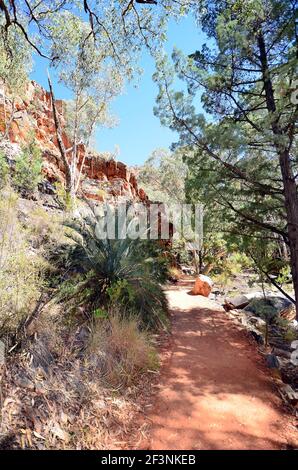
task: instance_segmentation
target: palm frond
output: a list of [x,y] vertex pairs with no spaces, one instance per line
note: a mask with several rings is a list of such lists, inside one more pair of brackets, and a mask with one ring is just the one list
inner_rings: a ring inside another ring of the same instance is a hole
[[83,304],[92,313],[97,307],[107,305],[110,301],[108,292],[110,288],[117,285],[117,283],[125,281],[125,286],[132,295],[122,292],[116,300],[125,312],[132,313],[140,317],[144,324],[152,327],[164,322],[167,309],[167,300],[160,283],[164,277],[165,271],[165,262],[154,245],[155,241],[150,242],[138,239],[134,240],[128,238],[118,239],[100,239],[96,233],[96,217],[93,221],[90,217],[80,222],[69,222],[65,225],[70,229],[68,236],[71,240],[70,244],[62,248],[63,262],[70,276],[63,284],[72,283],[73,288],[69,290],[62,284],[61,289],[65,291],[60,299],[74,301],[78,305]]

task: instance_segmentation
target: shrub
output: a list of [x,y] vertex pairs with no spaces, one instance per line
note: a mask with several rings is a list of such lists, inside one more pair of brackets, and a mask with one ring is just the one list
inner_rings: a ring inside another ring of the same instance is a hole
[[298,333],[296,329],[291,325],[289,323],[285,325],[282,334],[283,340],[291,344],[294,341],[298,339]]
[[41,172],[42,166],[41,152],[35,144],[33,140],[25,147],[23,147],[22,152],[17,156],[12,181],[13,186],[19,191],[25,191],[34,192],[37,188],[38,184],[41,180],[42,176]]
[[248,269],[252,266],[252,262],[244,253],[234,252],[229,255],[224,257],[217,265],[215,270],[215,274],[212,276],[215,283],[219,286],[221,290],[228,288],[231,283],[233,276],[236,276],[242,272],[243,270]]
[[228,258],[228,262],[230,266],[232,271],[233,271],[233,264],[235,267],[236,274],[242,270],[252,268],[253,264],[252,260],[244,253],[240,252],[233,252]]
[[164,265],[159,259],[148,254],[147,244],[140,240],[121,239],[112,240],[108,239],[104,240],[98,239],[96,235],[96,222],[86,219],[84,223],[68,225],[74,230],[70,236],[74,244],[64,245],[58,254],[58,262],[57,267],[59,271],[64,267],[70,277],[63,285],[60,296],[60,300],[67,301],[73,304],[74,300],[76,306],[85,305],[91,313],[95,310],[111,304],[123,307],[127,313],[132,313],[140,318],[144,325],[155,326],[159,324],[166,325],[167,300],[160,283],[164,276]]
[[254,299],[250,302],[249,307],[252,312],[257,312],[257,315],[265,321],[265,345],[268,346],[269,336],[269,326],[277,323],[278,319],[278,315],[274,306],[274,305],[270,299],[263,300],[261,299]]
[[75,204],[76,201],[73,201],[70,194],[67,192],[64,184],[60,182],[56,182],[55,185],[55,189],[58,202],[62,210],[66,211],[67,212],[72,212],[74,208]]
[[30,236],[30,240],[33,246],[37,248],[43,249],[43,251],[48,251],[53,245],[55,246],[61,243],[61,239],[64,239],[64,230],[65,228],[62,223],[62,216],[51,212],[47,212],[44,208],[40,207],[36,207],[30,214],[30,225],[29,230]]
[[9,188],[5,188],[0,194],[0,335],[11,333],[18,325],[21,320],[33,311],[36,302],[39,297],[42,280],[41,274],[44,266],[43,260],[30,250],[28,242],[28,233],[20,223],[17,216],[17,206],[18,196]]
[[89,349],[89,353],[96,353],[101,359],[100,363],[101,367],[100,372],[104,381],[105,385],[116,387],[124,386],[128,386],[136,383],[142,375],[149,370],[156,370],[158,367],[158,358],[156,352],[151,343],[148,333],[144,331],[140,331],[137,318],[120,314],[117,310],[113,309],[109,314],[109,319],[94,319],[92,323],[91,334]]
[[181,278],[182,274],[180,270],[179,272],[179,269],[173,266],[169,268],[169,274],[171,279],[173,280],[177,280],[177,281]]
[[228,288],[231,283],[231,273],[227,271],[222,272],[222,273],[214,275],[213,278],[214,283],[220,287],[218,288],[222,291],[226,288]]
[[6,158],[4,153],[2,152],[0,152],[0,189],[4,187],[8,181],[9,173],[9,166]]

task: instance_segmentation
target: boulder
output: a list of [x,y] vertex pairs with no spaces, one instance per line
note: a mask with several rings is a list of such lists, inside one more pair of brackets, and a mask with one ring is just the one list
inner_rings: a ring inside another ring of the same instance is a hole
[[207,276],[201,274],[195,279],[195,284],[193,288],[190,292],[193,295],[201,295],[207,297],[208,297],[211,291],[213,283],[211,279]]
[[265,298],[263,292],[254,292],[256,293],[251,293],[237,296],[229,298],[226,298],[223,306],[226,311],[234,309],[243,309],[249,314],[258,316],[259,312],[261,312],[265,306],[270,306],[277,315],[288,320],[289,321],[293,321],[295,318],[295,305],[291,301],[286,298],[272,292],[269,293]]
[[264,320],[258,317],[256,317],[252,315],[247,315],[250,312],[245,312],[247,317],[250,324],[254,325],[256,328],[261,329],[265,327],[266,323]]
[[250,301],[248,305],[244,309],[245,311],[253,313],[254,315],[258,315],[258,312],[262,311],[265,306],[270,306],[273,310],[275,312],[276,316],[280,316],[290,321],[295,318],[295,308],[293,303],[287,299],[283,297],[276,295],[271,295],[264,298],[253,298],[253,301]]
[[243,309],[254,299],[264,298],[263,292],[252,292],[254,293],[250,293],[238,295],[234,297],[228,298],[225,299],[224,307],[226,311],[236,308],[239,309]]
[[285,341],[282,337],[272,336],[272,334],[270,334],[270,345],[275,348],[284,350],[285,351],[291,352],[296,348],[292,348],[290,344],[286,342]]
[[249,304],[250,301],[246,295],[241,295],[231,298],[226,298],[224,302],[224,307],[226,311],[228,311],[236,308],[241,309],[245,307]]
[[279,316],[291,322],[291,321],[295,321],[296,315],[296,309],[294,304],[290,302],[289,305],[279,312]]
[[16,143],[9,142],[4,140],[5,141],[0,142],[0,150],[5,156],[10,166],[14,163],[18,155],[20,154],[21,150],[20,146]]

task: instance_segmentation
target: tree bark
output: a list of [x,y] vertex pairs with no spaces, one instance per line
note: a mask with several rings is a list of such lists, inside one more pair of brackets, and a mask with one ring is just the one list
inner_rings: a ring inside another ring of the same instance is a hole
[[54,120],[58,146],[64,166],[65,170],[66,186],[66,191],[68,195],[71,195],[73,186],[72,175],[71,167],[67,158],[67,154],[62,137],[62,131],[59,117],[55,101],[55,99],[51,79],[48,73],[48,81],[51,98],[52,104],[52,108]]
[[288,152],[286,150],[280,154],[280,166],[283,180],[285,203],[288,227],[288,235],[290,254],[290,260],[296,303],[296,317],[298,321],[298,244],[298,206],[297,189],[294,177],[290,165],[290,157]]
[[271,79],[264,37],[261,31],[258,37],[258,45],[260,53],[260,60],[262,68],[262,73],[267,107],[268,111],[271,116],[271,127],[275,141],[275,147],[278,155],[283,184],[284,202],[287,218],[287,232],[290,255],[290,260],[293,284],[295,294],[296,312],[296,318],[298,321],[298,207],[297,188],[293,171],[291,166],[290,155],[291,141],[286,147],[284,143],[284,137],[289,137],[280,126],[279,121],[279,117],[276,113],[276,108],[273,85]]

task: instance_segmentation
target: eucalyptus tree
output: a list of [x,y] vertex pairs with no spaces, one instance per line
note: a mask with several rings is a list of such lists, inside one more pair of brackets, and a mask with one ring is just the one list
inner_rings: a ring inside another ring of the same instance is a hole
[[[174,2],[167,0],[156,1],[152,0],[86,0],[82,2],[78,0],[0,0],[0,12],[3,18],[0,34],[5,44],[11,29],[16,29],[30,47],[32,51],[49,60],[51,65],[57,69],[61,80],[70,88],[74,96],[74,114],[72,138],[73,144],[71,150],[64,148],[60,118],[55,105],[53,86],[49,78],[49,85],[53,100],[53,110],[60,152],[64,163],[67,183],[67,192],[73,197],[79,184],[75,179],[79,130],[82,125],[82,116],[87,114],[87,106],[90,118],[87,142],[97,124],[107,122],[107,106],[114,95],[118,93],[124,79],[130,79],[140,72],[138,65],[138,57],[144,45],[154,54],[166,38],[166,26],[169,15],[179,17],[185,14],[192,0],[178,0]],[[71,158],[66,154],[72,152]],[[105,71],[106,79],[102,78]],[[112,84],[109,88],[108,83]]]
[[[66,123],[66,128],[62,129],[61,118],[56,108],[53,87],[49,77],[49,83],[52,99],[52,103],[59,148],[65,167],[67,193],[73,199],[79,187],[86,152],[81,162],[79,162],[79,144],[84,144],[87,150],[95,130],[100,126],[113,126],[113,119],[109,112],[109,106],[113,98],[122,91],[124,79],[130,72],[126,67],[118,68],[112,67],[111,58],[105,46],[105,41],[94,42],[91,36],[87,37],[91,26],[71,12],[64,12],[55,18],[51,26],[51,35],[53,39],[51,54],[57,58],[52,64],[56,69],[59,79],[71,92],[73,99],[67,102],[65,111]],[[71,146],[66,149],[62,138],[63,131],[67,132]]]
[[104,37],[109,48],[119,63],[123,62],[128,56],[132,57],[136,50],[143,45],[153,48],[164,39],[167,20],[170,16],[178,17],[185,14],[191,4],[195,4],[196,0],[72,0],[0,0],[0,12],[3,18],[3,27],[1,33],[4,37],[12,27],[17,28],[31,47],[41,56],[53,59],[49,50],[52,40],[50,29],[53,19],[62,12],[69,11],[90,22],[90,35],[96,41]]
[[[4,122],[2,136],[3,138],[7,137],[15,112],[15,101],[16,97],[22,95],[27,81],[28,74],[31,69],[31,52],[30,47],[16,28],[12,27],[7,34],[6,41],[0,34],[0,75],[1,99],[4,101],[9,100],[11,110],[8,117],[6,106],[4,106]],[[0,28],[3,27],[3,19],[0,18]],[[6,95],[9,88],[9,96]]]
[[[217,207],[222,206],[228,210],[229,223],[237,221],[240,231],[249,230],[252,235],[281,238],[288,245],[295,295],[298,300],[298,209],[297,186],[297,129],[298,103],[295,99],[297,80],[298,37],[295,23],[297,2],[286,0],[259,0],[249,1],[229,0],[214,2],[201,2],[195,13],[199,16],[202,28],[209,38],[208,44],[187,58],[177,51],[173,52],[173,65],[167,64],[164,58],[160,59],[156,78],[160,85],[157,112],[163,123],[180,132],[180,144],[190,146],[197,150],[189,163],[199,178],[204,170],[208,177],[209,184],[205,186],[205,191]],[[188,85],[187,92],[174,92],[173,87],[173,68]],[[205,112],[198,112],[195,107],[199,96]],[[195,185],[203,183],[197,179]]]
[[141,167],[138,167],[138,179],[139,185],[143,187],[151,201],[156,201],[166,203],[185,203],[185,182],[187,174],[187,167],[183,160],[183,155],[181,151],[171,152],[167,149],[159,148],[153,151],[145,162]]

